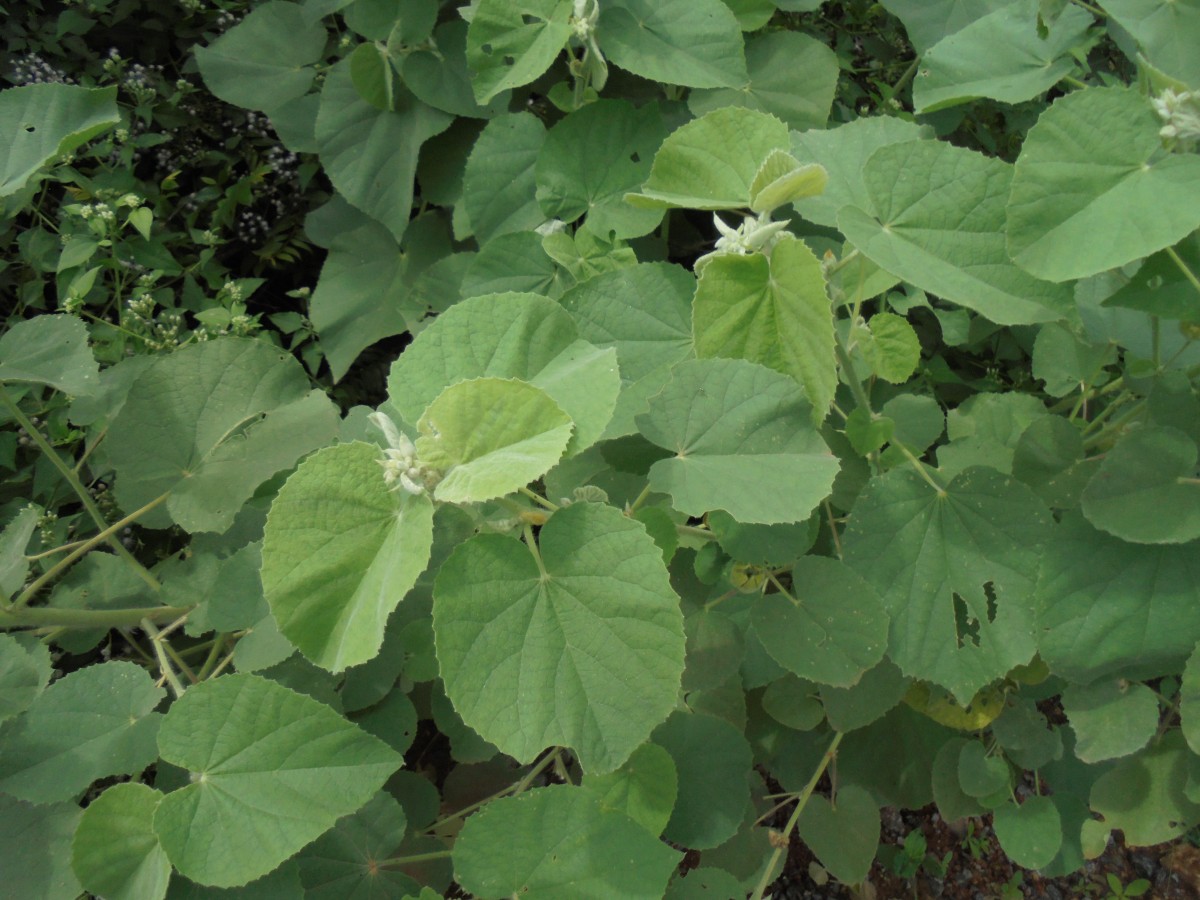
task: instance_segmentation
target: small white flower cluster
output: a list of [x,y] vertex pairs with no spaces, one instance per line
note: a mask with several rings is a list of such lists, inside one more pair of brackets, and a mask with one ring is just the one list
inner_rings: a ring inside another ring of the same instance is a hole
[[1154,110],[1165,123],[1158,133],[1164,140],[1177,142],[1188,150],[1200,140],[1200,92],[1177,92],[1168,88],[1151,100]]
[[79,207],[78,214],[82,219],[86,221],[94,217],[106,222],[113,222],[116,218],[116,213],[108,203],[102,202],[97,202],[90,204],[84,204]]
[[74,80],[37,54],[30,52],[15,58],[8,78],[17,86],[23,86],[35,84],[48,84],[52,83],[73,84]]
[[756,252],[769,253],[771,249],[780,238],[780,234],[789,224],[785,221],[772,222],[768,212],[755,217],[748,217],[736,228],[730,227],[714,212],[714,225],[721,236],[717,240],[713,251],[699,258],[696,263],[696,268],[717,256],[736,255],[746,255]]
[[384,450],[385,458],[378,461],[384,470],[384,482],[391,490],[402,489],[411,495],[421,495],[433,489],[441,478],[437,471],[421,465],[416,458],[416,449],[411,439],[401,432],[392,420],[385,413],[375,412],[368,416],[369,421],[382,432],[389,446]]
[[570,21],[574,36],[582,42],[587,42],[592,38],[600,13],[598,0],[574,0],[572,15]]

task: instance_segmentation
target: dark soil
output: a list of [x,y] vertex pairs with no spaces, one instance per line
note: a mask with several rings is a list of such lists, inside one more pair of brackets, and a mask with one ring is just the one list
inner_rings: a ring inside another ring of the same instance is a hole
[[987,818],[946,823],[932,806],[916,811],[883,810],[881,843],[900,847],[909,833],[918,828],[925,836],[929,856],[939,861],[949,857],[943,878],[923,867],[912,878],[902,878],[876,861],[862,889],[857,891],[831,881],[804,845],[793,840],[783,875],[767,891],[776,900],[825,900],[830,897],[857,900],[930,900],[994,900],[1104,898],[1111,896],[1106,876],[1112,873],[1125,887],[1138,879],[1146,879],[1152,886],[1140,896],[1146,900],[1197,900],[1200,896],[1200,849],[1185,841],[1151,847],[1128,848],[1119,839],[1112,841],[1104,853],[1071,876],[1049,879],[1014,866],[999,847]]

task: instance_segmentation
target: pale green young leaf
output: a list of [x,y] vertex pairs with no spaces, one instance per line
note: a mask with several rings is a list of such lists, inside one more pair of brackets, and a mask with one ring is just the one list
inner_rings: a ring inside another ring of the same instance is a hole
[[75,834],[71,850],[72,868],[86,890],[113,900],[161,900],[166,894],[171,872],[171,865],[153,830],[153,817],[162,793],[144,784],[125,783],[112,786],[88,805]]
[[397,76],[384,47],[375,43],[362,43],[349,55],[351,79],[360,97],[378,109],[385,110],[393,110],[397,80]]
[[201,884],[222,887],[239,886],[269,872],[335,824],[336,820],[363,807],[403,759],[379,740],[363,732],[324,704],[256,675],[228,675],[195,685],[171,706],[157,737],[162,760],[190,770],[190,784],[163,797],[154,816],[154,829],[177,872]]
[[16,322],[0,338],[0,382],[29,382],[48,385],[67,394],[85,396],[97,393],[100,387],[99,368],[88,345],[88,329],[79,317],[68,315],[40,315],[35,318]]
[[143,669],[131,662],[114,661],[77,670],[44,690],[21,716],[5,725],[0,750],[0,792],[38,804],[70,799],[82,793],[96,779],[119,774],[136,774],[155,760],[155,738],[162,716],[152,710],[166,694]]
[[83,890],[71,867],[71,842],[83,812],[75,802],[34,805],[0,795],[0,843],[7,851],[0,854],[0,882],[13,896],[35,898],[39,900],[76,900]]
[[1040,281],[1010,263],[1005,246],[1005,205],[1013,179],[1013,168],[1005,162],[943,142],[915,141],[882,146],[869,157],[861,175],[871,204],[841,208],[837,226],[858,249],[885,270],[926,291],[973,310],[1002,325],[1030,324],[1062,318],[1072,306],[1068,288]]
[[499,116],[488,122],[471,150],[463,177],[463,205],[480,246],[500,234],[531,230],[546,219],[535,197],[535,166],[546,138],[546,131],[540,120],[528,111]]
[[920,362],[921,348],[918,335],[905,318],[890,313],[880,312],[871,317],[868,324],[870,339],[863,344],[862,351],[876,376],[894,384],[902,384],[910,378]]
[[1045,796],[1031,796],[1020,804],[1006,803],[993,812],[993,827],[1001,847],[1009,858],[1018,865],[1030,869],[1039,869],[1049,864],[1059,852],[1063,839],[1062,823],[1059,812],[1051,799]]
[[406,421],[415,423],[444,389],[461,381],[482,377],[522,379],[545,391],[571,419],[575,427],[567,452],[574,455],[599,439],[612,415],[621,385],[614,350],[580,340],[580,331],[570,315],[551,299],[533,294],[509,293],[476,297],[457,303],[434,321],[393,364],[388,379],[390,399]]
[[1089,800],[1092,810],[1101,816],[1105,829],[1121,829],[1127,846],[1140,847],[1168,842],[1182,836],[1200,821],[1200,806],[1187,796],[1191,755],[1180,732],[1172,728],[1157,743],[1134,756],[1127,758],[1101,776],[1092,787]]
[[[114,495],[128,513],[134,511],[164,493],[177,490],[187,496],[189,479],[203,476],[210,464],[225,474],[219,491],[191,495],[185,500],[168,502],[169,518],[163,510],[155,510],[141,519],[139,524],[165,528],[171,520],[190,528],[223,531],[255,488],[270,475],[293,464],[298,456],[328,441],[334,417],[327,401],[318,398],[284,412],[283,408],[309,395],[309,380],[299,362],[290,355],[260,340],[228,338],[188,345],[169,355],[158,357],[135,381],[105,440],[105,448],[118,476]],[[241,449],[266,452],[257,434],[260,430],[265,438],[277,433],[272,416],[282,414],[282,422],[294,421],[297,413],[309,413],[298,418],[317,427],[314,434],[291,434],[284,447],[271,447],[267,457],[240,471],[230,471],[228,459],[236,459]]]
[[757,34],[746,40],[745,52],[749,83],[735,87],[694,90],[688,95],[688,107],[698,117],[720,107],[733,106],[755,109],[778,117],[791,129],[824,128],[829,117],[839,74],[837,57],[829,47],[810,35],[794,31],[779,30]]
[[428,497],[387,490],[380,465],[383,455],[377,446],[358,442],[329,447],[308,458],[281,488],[271,508],[264,534],[261,575],[265,596],[281,632],[315,664],[334,672],[365,662],[378,654],[387,618],[411,588],[428,561],[432,538],[432,504]]
[[[625,202],[625,193],[636,190],[648,178],[655,153],[667,135],[659,104],[649,103],[637,108],[627,101],[601,99],[574,111],[551,128],[536,163],[537,199],[545,216],[571,222],[586,214],[586,225],[599,235],[613,234],[619,238],[637,237],[651,232],[662,219],[662,210],[636,208]],[[479,229],[474,214],[471,222]]]
[[417,458],[424,464],[442,471],[443,476],[432,494],[438,500],[459,503],[489,500],[517,490],[545,473],[564,455],[574,427],[570,418],[547,392],[532,384],[514,379],[486,377],[453,383],[432,402],[418,421]]
[[1082,495],[1082,511],[1093,525],[1124,540],[1139,543],[1181,544],[1200,538],[1200,485],[1197,444],[1187,434],[1174,427],[1149,427],[1129,432],[1107,453]]
[[268,112],[307,93],[316,75],[313,64],[320,60],[327,41],[326,29],[321,23],[307,20],[299,4],[269,0],[253,9],[237,24],[208,45],[195,47],[196,61],[207,88],[218,98],[236,106]]
[[911,42],[919,53],[994,11],[1008,5],[1013,0],[881,0],[883,6],[901,20]]
[[797,834],[806,843],[823,866],[837,879],[848,884],[861,883],[866,877],[878,848],[880,832],[879,808],[869,792],[857,784],[839,785],[835,805],[821,795],[811,795],[796,825]]
[[652,740],[670,754],[678,774],[678,798],[663,837],[686,847],[703,850],[716,847],[733,837],[738,829],[750,799],[746,775],[752,763],[751,748],[742,733],[730,723],[709,714],[680,711],[675,712],[653,732]]
[[744,358],[788,375],[801,385],[811,405],[814,423],[825,418],[837,387],[837,368],[834,352],[833,317],[820,262],[802,241],[789,237],[776,244],[769,257],[759,254],[718,256],[709,260],[700,273],[693,306],[693,327],[697,357]]
[[664,140],[655,157],[650,174],[640,193],[626,195],[627,201],[641,208],[736,209],[749,206],[751,198],[751,187],[761,165],[774,150],[787,150],[789,145],[787,126],[777,118],[754,110],[724,106],[678,128]]
[[1107,679],[1087,685],[1072,684],[1062,693],[1061,702],[1076,738],[1075,755],[1086,764],[1129,755],[1141,749],[1153,738],[1159,723],[1158,698],[1150,688],[1140,683],[1130,683],[1122,679]]
[[797,201],[796,209],[803,217],[821,225],[836,227],[838,213],[843,206],[852,205],[869,210],[872,201],[864,177],[866,161],[878,148],[891,144],[913,141],[933,136],[927,128],[890,116],[876,116],[857,119],[833,129],[813,129],[791,135],[791,154],[802,163],[818,163],[826,170],[827,179],[823,193]]
[[0,150],[0,198],[14,194],[26,186],[42,167],[116,125],[120,120],[116,105],[116,87],[86,88],[69,84],[46,83],[10,88],[0,93],[0,131],[6,138]]
[[1094,529],[1077,514],[1066,516],[1043,552],[1035,598],[1042,632],[1038,651],[1053,671],[1072,681],[1086,683],[1111,675],[1129,678],[1155,677],[1183,665],[1200,638],[1200,609],[1194,601],[1200,580],[1200,543],[1169,545],[1142,545],[1128,543]]
[[793,379],[745,360],[712,359],[683,362],[676,366],[665,389],[650,400],[648,412],[637,419],[644,437],[675,454],[652,465],[649,482],[654,489],[672,495],[675,507],[689,515],[701,515],[710,510],[724,509],[740,522],[764,524],[803,521],[829,492],[840,464],[811,424],[811,409]]
[[1195,49],[1200,45],[1200,4],[1193,0],[1105,0],[1104,10],[1112,19],[1131,34],[1150,63],[1168,75],[1185,82],[1194,89],[1200,87],[1200,62]]
[[582,788],[591,792],[599,799],[602,807],[624,813],[654,835],[661,835],[671,816],[676,800],[678,787],[675,765],[669,753],[657,744],[648,742],[641,745],[622,766],[612,772],[603,774],[585,773],[581,782]]
[[778,592],[763,594],[756,600],[751,613],[751,621],[760,641],[775,660],[798,676],[821,684],[844,688],[853,686],[865,672],[880,662],[887,646],[888,620],[878,593],[870,584],[841,562],[823,557],[805,556],[793,563],[791,597]]
[[572,10],[572,0],[482,0],[474,11],[467,34],[466,55],[476,99],[481,104],[487,103],[503,91],[529,83],[544,73],[567,44],[572,32],[570,21]]
[[694,88],[739,87],[748,81],[742,36],[736,17],[721,0],[609,0],[600,5],[601,13],[596,33],[602,51],[611,62],[643,78]]
[[755,212],[762,213],[771,212],[779,207],[803,198],[819,194],[823,191],[827,180],[827,172],[818,164],[801,165],[792,157],[780,149],[771,153],[758,171],[751,186],[751,199],[750,208]]
[[692,355],[692,302],[696,281],[692,273],[682,267],[663,263],[640,263],[634,266],[602,274],[573,287],[563,295],[561,303],[576,320],[581,337],[599,347],[615,347],[622,382],[621,393],[605,434],[607,439],[635,432],[634,417],[644,411],[646,399],[663,387],[668,367]]
[[663,896],[668,880],[683,855],[658,840],[655,836],[620,811],[605,809],[591,792],[568,785],[555,785],[496,800],[468,819],[454,846],[455,875],[464,889],[481,898],[520,896],[524,900],[560,900],[564,897],[618,897],[630,900],[657,900]]
[[976,20],[928,49],[921,57],[921,67],[914,81],[913,100],[917,113],[929,113],[983,97],[1014,104],[1029,100],[1045,92],[1075,68],[1076,62],[1069,52],[1083,41],[1094,20],[1091,13],[1071,5],[1043,38],[1038,34],[1038,0],[1018,0]]
[[0,634],[0,723],[12,718],[26,710],[41,694],[48,684],[52,671],[51,661],[48,647],[27,638],[22,639],[10,634]]
[[326,74],[316,124],[315,135],[320,159],[329,178],[342,197],[374,219],[382,223],[397,241],[403,236],[411,217],[414,178],[421,144],[447,129],[453,120],[452,116],[424,104],[403,87],[397,86],[391,110],[381,110],[361,98],[353,82],[348,59],[334,65]]
[[30,504],[20,510],[4,527],[0,534],[0,595],[7,596],[16,594],[24,584],[29,572],[30,564],[26,556],[26,550],[44,512],[40,507]]
[[407,827],[406,815],[400,804],[387,793],[380,791],[360,810],[339,820],[333,827],[301,852],[297,859],[307,900],[373,900],[402,895],[407,892],[419,890],[419,884],[401,871],[379,866],[381,862],[396,856]]
[[888,654],[906,674],[948,687],[960,704],[968,704],[976,692],[1018,665],[1029,662],[1036,650],[1034,608],[1031,597],[1041,548],[1050,541],[1050,515],[1028,488],[988,468],[971,468],[961,473],[943,490],[936,490],[911,469],[902,468],[874,478],[859,497],[843,539],[845,562],[877,588],[892,619]]
[[464,721],[505,752],[526,763],[549,745],[572,746],[587,772],[606,772],[620,766],[675,705],[683,666],[684,634],[678,599],[670,586],[661,551],[641,525],[609,506],[579,502],[554,514],[540,532],[541,571],[529,548],[512,538],[488,533],[461,543],[442,566],[435,583],[433,617],[438,656],[447,692]]
[[1200,226],[1200,159],[1193,154],[1164,154],[1159,131],[1162,124],[1146,98],[1133,88],[1115,87],[1077,91],[1055,101],[1029,132],[1016,163],[1007,210],[1007,249],[1015,263],[1039,278],[1061,281],[1092,275],[1117,267],[1173,245]]

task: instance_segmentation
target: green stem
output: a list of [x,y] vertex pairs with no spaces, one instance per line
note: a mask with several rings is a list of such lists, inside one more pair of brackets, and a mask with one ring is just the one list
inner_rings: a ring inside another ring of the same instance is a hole
[[717,536],[710,530],[693,526],[681,524],[676,524],[677,533],[698,538],[709,541],[713,541],[717,540]]
[[96,525],[106,537],[115,552],[129,563],[143,580],[156,592],[162,587],[157,579],[129,552],[110,529],[103,515],[73,469],[66,464],[37,428],[24,414],[0,382],[0,401],[8,410],[52,464],[69,484]]
[[1079,89],[1085,89],[1089,86],[1084,82],[1070,75],[1065,75],[1062,80]]
[[1082,0],[1070,0],[1076,5],[1104,19],[1107,15],[1105,11]]
[[1200,291],[1200,279],[1184,261],[1172,247],[1167,247],[1166,252],[1184,276],[1199,293]]
[[144,620],[155,622],[168,622],[189,611],[189,607],[176,607],[163,606],[157,607],[108,610],[87,610],[45,607],[8,610],[0,610],[0,628],[62,628],[111,629],[137,626]]
[[443,851],[433,851],[425,853],[406,856],[397,857],[377,862],[376,866],[381,867],[400,866],[428,861],[448,858],[452,856],[452,850],[445,850]]
[[209,653],[196,676],[198,681],[203,681],[208,678],[218,661],[222,650],[228,641],[229,633],[222,632],[217,634],[216,638],[212,641],[212,645]]
[[840,538],[835,520],[832,507],[828,499],[823,501],[823,507],[826,513],[834,547],[838,559],[842,559],[843,553]]
[[144,619],[141,624],[143,628],[150,636],[160,670],[177,699],[183,695],[184,689],[177,677],[166,655],[161,634],[155,625],[148,619]]
[[[27,605],[45,585],[66,571],[75,561],[150,510],[164,502],[169,495],[164,493],[157,498],[81,544],[67,556],[62,559],[26,588],[13,604],[12,609],[19,609]],[[153,584],[155,590],[159,589],[159,583],[150,573],[146,572]],[[145,570],[138,564],[139,569]]]
[[895,442],[892,446],[896,447],[906,458],[924,480],[938,493],[939,497],[945,497],[947,492],[945,488],[932,478],[928,471],[927,467],[901,442]]
[[1112,434],[1124,428],[1129,422],[1143,414],[1145,406],[1145,401],[1140,401],[1134,404],[1132,408],[1096,433],[1089,437],[1085,436],[1084,445],[1084,450],[1090,450],[1102,443]]
[[856,260],[862,255],[857,248],[833,263],[826,269],[825,273],[828,279],[847,265]]
[[885,102],[889,102],[894,99],[897,95],[908,83],[915,75],[919,67],[919,57],[912,59],[912,61],[896,82],[890,87],[886,93]]
[[1186,477],[1177,477],[1177,483],[1184,485],[1200,486],[1200,478]]
[[842,732],[837,732],[812,777],[803,790],[797,796],[797,804],[783,830],[782,841],[777,842],[768,865],[765,869],[752,895],[750,900],[762,900],[775,868],[790,842],[790,836],[798,820],[821,778],[836,755],[837,749],[843,737]]
[[471,813],[496,799],[510,795],[516,795],[525,791],[537,776],[548,767],[553,764],[558,755],[556,751],[546,753],[520,781],[503,789],[456,812],[440,819],[425,828],[425,833],[435,832],[439,827],[464,818]]
[[521,487],[517,491],[527,497],[551,512],[557,512],[560,507],[527,487]]
[[637,511],[645,502],[651,493],[651,489],[648,483],[629,507],[626,510],[626,515],[631,515]]
[[524,540],[532,555],[536,563],[543,581],[548,580],[550,577],[546,569],[530,524],[526,523],[523,526]]
[[855,400],[859,407],[865,409],[869,415],[873,415],[869,398],[866,393],[854,370],[848,351],[841,336],[835,329],[834,333],[835,341],[835,355],[843,373],[843,378],[848,385]]

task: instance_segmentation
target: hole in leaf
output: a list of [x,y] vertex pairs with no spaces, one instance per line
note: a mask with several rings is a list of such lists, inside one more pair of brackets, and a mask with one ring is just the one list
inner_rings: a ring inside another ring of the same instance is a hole
[[494,51],[493,46],[489,43],[482,44],[480,49],[484,54],[489,56],[493,54]]
[[26,133],[33,133],[37,130],[34,125],[27,125],[23,127]]
[[541,24],[546,21],[546,20],[538,16],[526,13],[522,15],[522,22],[526,25],[532,25]]
[[510,55],[506,55],[503,61],[506,66],[511,66],[515,64],[515,58]]
[[972,615],[966,602],[958,593],[954,593],[953,598],[956,632],[956,641],[959,648],[963,647],[968,643],[976,647],[980,646],[978,634],[979,623]]
[[635,151],[630,154],[630,161],[634,163],[640,163],[640,155]]
[[987,603],[986,614],[989,623],[994,623],[997,615],[997,596],[994,583],[989,581],[983,587]]

